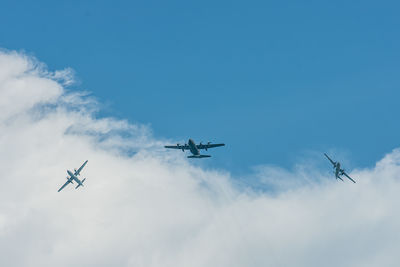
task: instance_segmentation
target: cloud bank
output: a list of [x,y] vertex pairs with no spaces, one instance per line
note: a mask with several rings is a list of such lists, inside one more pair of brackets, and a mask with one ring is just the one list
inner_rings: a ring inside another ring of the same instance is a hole
[[[261,167],[251,177],[275,187],[273,194],[240,185],[224,170],[204,170],[191,164],[178,153],[157,153],[156,148],[163,142],[154,139],[148,127],[110,118],[96,118],[97,103],[81,92],[72,92],[65,88],[73,82],[72,71],[66,70],[52,72],[34,58],[12,51],[1,51],[0,56],[0,180],[0,266],[163,266],[167,267],[210,266],[399,266],[400,220],[398,213],[400,206],[400,151],[396,149],[387,155],[372,168],[352,172],[358,183],[338,183],[331,177],[316,170],[304,172],[301,168],[289,171],[278,168]],[[76,191],[71,185],[58,194],[57,189],[65,182],[66,170],[80,166],[87,158],[89,162],[81,177],[87,177],[86,186]]]

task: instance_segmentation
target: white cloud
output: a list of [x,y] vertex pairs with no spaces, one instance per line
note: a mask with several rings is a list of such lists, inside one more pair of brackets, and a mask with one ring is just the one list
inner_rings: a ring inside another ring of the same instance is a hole
[[[99,119],[94,116],[93,101],[78,93],[66,93],[64,86],[72,83],[70,71],[52,73],[34,59],[19,53],[4,51],[0,53],[0,168],[1,176],[0,199],[0,266],[264,266],[399,266],[400,260],[397,250],[399,241],[400,171],[400,150],[393,150],[372,169],[352,171],[358,183],[338,183],[331,177],[314,170],[304,172],[301,167],[291,171],[263,166],[252,176],[275,187],[274,194],[238,187],[226,171],[205,171],[192,165],[178,153],[157,153],[156,148],[163,144],[153,138],[148,127],[110,118]],[[86,186],[76,191],[71,185],[58,194],[58,189],[65,180],[66,168],[78,167],[87,158],[89,162],[81,175],[87,178]],[[138,152],[132,156],[125,148]]]

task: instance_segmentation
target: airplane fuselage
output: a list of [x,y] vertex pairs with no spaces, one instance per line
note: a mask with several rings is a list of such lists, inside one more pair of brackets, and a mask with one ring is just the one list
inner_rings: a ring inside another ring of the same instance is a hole
[[80,185],[82,185],[82,181],[78,178],[77,177],[75,174],[68,170],[67,169],[68,176],[69,174],[71,178],[70,179],[70,180],[74,180],[75,181]]
[[340,164],[338,161],[335,166],[335,175],[338,179],[340,176],[340,170],[341,172]]
[[196,155],[200,155],[200,152],[195,143],[194,140],[190,139],[189,138],[188,144],[190,151],[192,154],[198,156]]

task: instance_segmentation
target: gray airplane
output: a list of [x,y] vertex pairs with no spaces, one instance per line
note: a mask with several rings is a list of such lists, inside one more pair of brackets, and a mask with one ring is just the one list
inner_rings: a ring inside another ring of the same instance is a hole
[[85,177],[82,181],[76,176],[79,176],[81,171],[87,163],[88,161],[87,159],[83,164],[78,170],[74,169],[74,173],[73,173],[69,170],[67,170],[67,172],[69,176],[65,177],[67,178],[67,182],[57,191],[59,192],[66,186],[70,183],[71,183],[72,185],[74,180],[78,185],[74,188],[76,189],[83,185],[83,183],[86,179]]
[[327,158],[333,165],[335,173],[336,180],[337,179],[339,179],[343,181],[343,178],[342,180],[341,175],[343,175],[345,176],[354,183],[356,183],[342,168],[341,170],[341,166],[339,162],[334,162],[328,155],[324,153],[324,154]]
[[201,158],[212,157],[209,155],[204,155],[200,154],[200,150],[203,149],[208,150],[208,148],[212,148],[216,147],[225,146],[225,144],[211,144],[211,142],[206,143],[208,144],[202,144],[200,141],[200,144],[196,145],[194,141],[191,139],[189,139],[188,144],[181,145],[178,143],[177,145],[165,146],[165,148],[177,149],[181,149],[184,153],[185,150],[189,150],[192,154],[191,156],[188,156],[188,158]]

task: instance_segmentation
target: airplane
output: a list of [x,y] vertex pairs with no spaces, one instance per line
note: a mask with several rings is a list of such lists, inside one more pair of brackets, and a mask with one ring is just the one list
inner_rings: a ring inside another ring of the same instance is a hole
[[87,164],[88,160],[86,160],[83,164],[78,170],[74,169],[74,173],[73,173],[69,170],[67,170],[67,172],[69,176],[65,177],[67,178],[67,182],[57,191],[59,192],[66,186],[70,183],[71,183],[72,185],[74,180],[78,185],[74,188],[76,189],[83,185],[83,183],[86,179],[85,177],[82,181],[77,177],[79,176],[81,171],[85,166]]
[[339,179],[343,181],[343,179],[339,176],[343,175],[345,176],[354,183],[356,183],[342,168],[341,170],[341,166],[339,162],[334,162],[328,155],[324,153],[324,154],[331,163],[332,163],[335,170],[335,175],[336,179]]
[[211,157],[210,155],[206,155],[200,154],[200,150],[204,148],[208,152],[208,148],[212,148],[217,147],[224,146],[226,145],[222,143],[220,144],[211,144],[211,142],[207,142],[207,144],[202,144],[201,142],[197,146],[193,140],[194,139],[189,139],[188,144],[180,145],[179,143],[175,146],[176,145],[167,146],[163,146],[166,148],[176,149],[180,149],[184,152],[185,150],[189,150],[192,154],[191,156],[188,156],[188,158],[202,158]]

